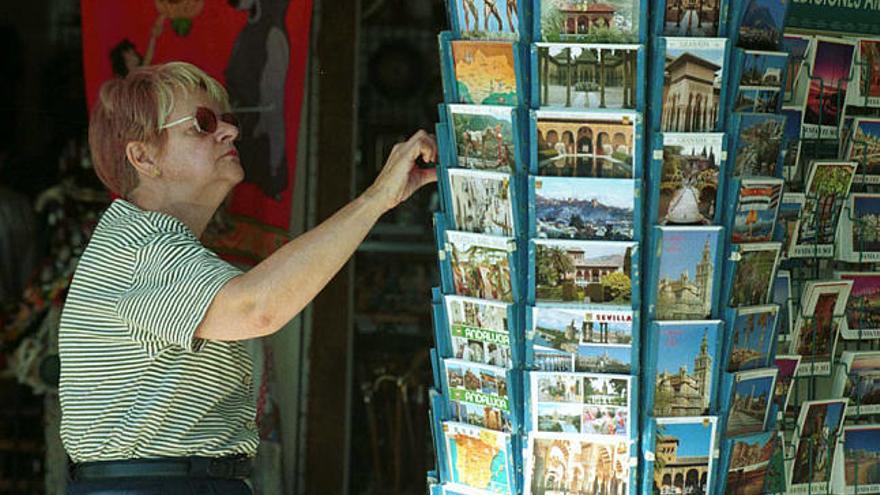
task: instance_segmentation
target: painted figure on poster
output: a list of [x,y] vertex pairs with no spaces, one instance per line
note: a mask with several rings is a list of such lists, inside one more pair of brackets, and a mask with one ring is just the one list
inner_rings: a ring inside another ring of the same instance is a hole
[[[462,0],[463,11],[464,15],[465,29],[466,31],[470,31],[478,27],[479,21],[478,10],[474,0]],[[471,26],[471,20],[473,20],[473,29]]]
[[514,19],[518,17],[517,9],[516,0],[506,0],[506,4],[507,16],[509,25],[512,32],[516,31],[515,27],[515,23]]
[[496,3],[497,0],[484,0],[484,28],[486,31],[490,31],[489,23],[490,19],[490,16],[495,18],[497,22],[499,31],[503,29],[503,23],[499,12]]
[[238,148],[245,171],[245,181],[257,185],[265,195],[278,199],[288,185],[288,165],[285,151],[286,137],[286,128],[284,116],[285,100],[285,86],[290,56],[290,49],[285,24],[288,0],[230,0],[235,9],[249,12],[248,21],[237,37],[225,73],[231,104],[237,110],[241,128],[241,136]]

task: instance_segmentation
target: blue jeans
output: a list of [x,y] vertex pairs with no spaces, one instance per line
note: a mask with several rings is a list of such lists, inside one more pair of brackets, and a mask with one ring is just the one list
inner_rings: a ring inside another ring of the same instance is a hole
[[252,495],[251,489],[244,481],[235,479],[199,478],[128,478],[75,481],[70,482],[67,489],[67,495]]

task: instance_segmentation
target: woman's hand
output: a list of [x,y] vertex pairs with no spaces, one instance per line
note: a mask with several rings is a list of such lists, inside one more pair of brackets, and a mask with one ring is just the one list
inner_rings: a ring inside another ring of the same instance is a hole
[[368,198],[377,201],[382,207],[384,211],[390,210],[407,199],[417,190],[424,185],[437,180],[436,169],[422,169],[417,166],[416,161],[420,156],[425,163],[436,162],[437,150],[435,139],[421,129],[405,142],[399,143],[394,146],[379,175],[365,193]]

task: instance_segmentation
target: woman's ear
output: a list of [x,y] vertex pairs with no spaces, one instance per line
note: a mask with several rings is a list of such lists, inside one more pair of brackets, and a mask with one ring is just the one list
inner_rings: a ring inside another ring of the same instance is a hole
[[158,166],[155,159],[155,149],[143,142],[139,141],[128,142],[125,149],[126,157],[130,164],[142,175],[148,177],[159,177],[161,174],[161,170]]

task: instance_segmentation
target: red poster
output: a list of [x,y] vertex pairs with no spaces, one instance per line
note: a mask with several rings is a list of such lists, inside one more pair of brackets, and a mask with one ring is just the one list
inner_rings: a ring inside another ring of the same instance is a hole
[[230,92],[230,99],[242,125],[242,136],[238,146],[247,179],[234,190],[229,206],[232,221],[226,222],[221,234],[205,241],[229,258],[252,263],[264,258],[285,241],[290,219],[292,186],[297,155],[296,148],[308,48],[312,0],[296,0],[82,0],[84,68],[88,104],[91,109],[101,84],[108,79],[125,73],[127,66],[180,60],[193,63],[224,84]]

